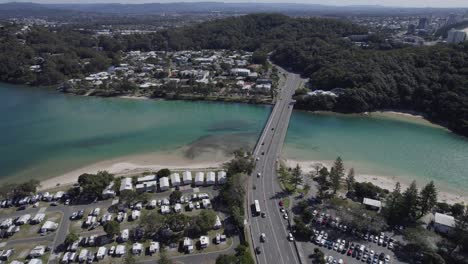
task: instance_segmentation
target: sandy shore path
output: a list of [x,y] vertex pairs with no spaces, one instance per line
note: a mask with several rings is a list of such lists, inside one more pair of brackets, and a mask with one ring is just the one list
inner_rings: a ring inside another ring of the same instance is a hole
[[201,155],[194,159],[187,158],[179,153],[153,153],[126,157],[100,162],[74,170],[58,176],[43,180],[41,182],[40,190],[52,189],[58,186],[62,186],[71,185],[77,182],[79,175],[86,173],[95,173],[106,170],[107,171],[118,176],[131,175],[146,172],[152,172],[157,171],[163,168],[167,168],[172,170],[181,169],[196,169],[219,168],[226,162],[232,158],[224,155],[220,152],[215,154],[211,153],[205,155]]
[[[355,168],[356,172],[355,178],[357,182],[370,182],[384,189],[391,191],[394,189],[396,183],[400,182],[402,190],[406,189],[409,185],[413,179],[408,179],[405,181],[399,178],[388,176],[377,175],[361,174],[359,172],[359,168]],[[446,190],[436,184],[436,186],[438,189],[438,200],[441,202],[445,202],[450,204],[459,203],[463,203],[468,204],[468,195],[455,192],[452,190]],[[293,167],[299,164],[304,172],[308,173],[315,172],[317,165],[321,165],[330,168],[334,161],[308,161],[287,159],[285,162],[289,167]],[[423,184],[418,184],[418,187],[421,188]]]

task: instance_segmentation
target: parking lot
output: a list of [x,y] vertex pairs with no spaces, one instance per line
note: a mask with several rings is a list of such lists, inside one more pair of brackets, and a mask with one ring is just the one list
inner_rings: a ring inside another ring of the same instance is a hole
[[[391,244],[395,249],[402,237],[391,232],[387,232],[383,234],[374,234],[370,233],[367,235],[346,228],[342,225],[338,225],[338,221],[334,221],[330,215],[326,224],[320,221],[314,221],[311,227],[314,231],[314,235],[309,242],[304,242],[300,243],[303,251],[312,254],[315,248],[319,248],[328,259],[330,255],[333,259],[330,263],[339,263],[340,258],[345,263],[404,263],[397,260],[394,253],[389,245],[389,241],[395,241]],[[379,256],[383,256],[374,260],[370,255]],[[389,261],[384,260],[388,257]],[[318,218],[326,218],[324,216]],[[372,235],[373,239],[369,236]]]

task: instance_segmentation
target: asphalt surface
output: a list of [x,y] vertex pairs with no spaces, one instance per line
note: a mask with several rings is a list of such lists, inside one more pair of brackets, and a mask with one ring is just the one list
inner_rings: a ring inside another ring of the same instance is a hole
[[[289,232],[288,225],[288,221],[283,218],[283,214],[280,211],[279,202],[284,195],[278,182],[276,170],[279,157],[284,141],[293,107],[292,102],[292,96],[297,88],[305,81],[297,74],[290,73],[280,70],[280,72],[286,74],[286,79],[282,88],[278,94],[277,101],[272,111],[261,136],[254,151],[254,156],[259,158],[250,180],[248,193],[249,213],[248,219],[252,236],[254,248],[260,247],[261,253],[256,255],[257,263],[283,263],[288,264],[301,263],[297,255],[297,251],[293,242],[288,241],[287,237]],[[261,211],[266,213],[266,217],[256,216],[253,215],[252,206],[254,200],[258,200],[260,205]],[[266,242],[260,242],[260,236],[263,232],[266,236]],[[257,177],[257,173],[261,173],[261,177]]]

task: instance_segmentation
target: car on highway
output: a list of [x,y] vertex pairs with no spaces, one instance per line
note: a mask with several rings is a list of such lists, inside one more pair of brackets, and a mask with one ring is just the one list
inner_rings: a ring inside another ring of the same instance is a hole
[[289,232],[288,237],[289,242],[290,241],[294,241],[294,238],[291,232],[290,234]]
[[283,213],[285,212],[285,209],[284,208],[280,208],[280,212]]
[[262,212],[261,215],[262,218],[266,218],[266,213],[264,212]]
[[78,214],[78,212],[73,212],[71,216],[70,217],[71,220],[75,220],[77,218]]
[[261,250],[260,247],[256,247],[255,250],[257,254],[261,254]]
[[289,219],[289,217],[287,213],[284,213],[283,218],[287,220]]
[[265,233],[262,233],[260,236],[260,241],[262,242],[266,242],[266,237]]
[[281,199],[279,202],[279,206],[281,206],[282,207],[284,203]]
[[261,177],[261,173],[257,173],[257,178],[260,178]]

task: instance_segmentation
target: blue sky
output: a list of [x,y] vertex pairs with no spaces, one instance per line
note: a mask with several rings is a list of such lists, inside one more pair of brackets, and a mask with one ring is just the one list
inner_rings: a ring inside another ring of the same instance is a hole
[[[208,0],[209,1],[230,2],[263,2],[286,3],[307,3],[314,4],[335,5],[339,6],[348,5],[378,5],[398,7],[468,7],[468,0],[395,0],[330,0],[326,1],[320,0],[262,0],[258,1],[244,0]],[[18,2],[54,3],[97,3],[95,2],[104,3],[137,3],[160,2],[188,2],[207,1],[207,0],[163,0],[159,1],[145,0],[19,0],[21,1],[15,0]],[[13,2],[14,0],[0,0],[0,3]]]

